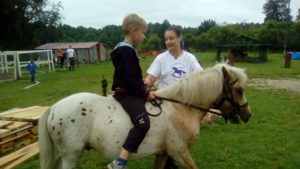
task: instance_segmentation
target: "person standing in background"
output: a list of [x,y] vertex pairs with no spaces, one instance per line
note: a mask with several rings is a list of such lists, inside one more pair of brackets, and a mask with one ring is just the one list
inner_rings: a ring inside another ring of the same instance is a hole
[[65,59],[63,53],[63,52],[60,48],[57,52],[57,57],[59,60],[59,62],[62,69],[64,65],[64,61]]
[[74,71],[75,60],[75,56],[76,54],[74,50],[71,45],[69,45],[69,49],[67,49],[67,51],[69,62],[69,71],[72,71],[70,70]]
[[31,81],[32,83],[36,83],[35,80],[36,69],[36,65],[33,59],[31,58],[27,66],[27,70],[28,70],[31,76]]

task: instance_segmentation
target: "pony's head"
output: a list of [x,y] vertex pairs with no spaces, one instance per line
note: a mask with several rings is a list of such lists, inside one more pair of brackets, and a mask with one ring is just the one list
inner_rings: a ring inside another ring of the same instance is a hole
[[230,65],[223,64],[219,64],[214,67],[222,70],[223,75],[224,79],[223,84],[223,91],[222,93],[215,104],[216,108],[220,109],[223,115],[226,119],[230,120],[231,123],[239,123],[240,119],[244,122],[248,122],[252,114],[244,93],[244,86],[247,80],[247,76],[245,73],[244,69],[228,66]]
[[250,108],[247,103],[246,97],[245,97],[243,92],[245,84],[247,80],[247,76],[244,69],[233,67],[223,63],[220,63],[211,68],[208,68],[202,71],[195,71],[191,73],[177,82],[173,83],[167,87],[163,89],[156,91],[155,94],[157,96],[175,99],[177,102],[188,105],[194,105],[195,107],[214,108],[221,110],[223,117],[230,120],[231,122],[235,123],[239,122],[239,117],[242,121],[247,122],[251,116]]

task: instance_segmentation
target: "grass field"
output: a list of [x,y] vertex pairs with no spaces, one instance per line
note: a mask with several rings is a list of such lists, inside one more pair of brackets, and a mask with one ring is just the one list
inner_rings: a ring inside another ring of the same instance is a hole
[[[248,86],[245,91],[249,103],[254,114],[252,118],[247,124],[234,125],[225,123],[222,119],[218,119],[214,124],[204,124],[201,129],[200,137],[196,144],[191,148],[192,155],[199,168],[210,169],[298,169],[300,166],[300,94],[290,92],[287,90],[279,90],[275,89],[261,90]],[[37,80],[42,83],[32,88],[25,90],[22,89],[30,84],[28,78],[22,80],[0,83],[0,112],[16,107],[27,107],[35,105],[50,105],[62,98],[77,92],[92,92],[101,94],[101,86],[102,74],[107,78],[110,86],[113,72],[112,64],[110,62],[81,66],[73,72],[62,70],[58,68],[56,72],[48,73],[37,76]],[[291,68],[283,68],[284,62],[282,54],[269,54],[269,60],[265,63],[254,64],[244,63],[236,63],[236,67],[246,67],[249,78],[270,78],[274,79],[287,78],[296,78],[300,79],[300,60],[293,60]],[[82,158],[78,163],[78,168],[83,169],[92,169],[101,168],[110,161],[92,150],[85,152]],[[129,169],[148,169],[153,168],[153,156],[142,160],[129,162]],[[215,63],[214,57],[216,53],[210,52],[196,54],[202,62],[205,68],[211,66]],[[39,164],[38,157],[34,157],[27,162],[17,167],[17,169],[28,169],[39,168]],[[144,72],[154,58],[147,58],[141,61]]]

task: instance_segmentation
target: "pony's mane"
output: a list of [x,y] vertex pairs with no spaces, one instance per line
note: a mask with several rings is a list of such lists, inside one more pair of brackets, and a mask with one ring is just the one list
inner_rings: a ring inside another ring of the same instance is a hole
[[223,82],[224,78],[223,76],[222,67],[225,67],[228,71],[233,73],[239,81],[241,85],[245,84],[247,80],[247,76],[245,73],[244,69],[232,67],[224,63],[219,63],[214,66],[201,71],[195,71],[191,73],[185,77],[165,88],[155,92],[155,95],[163,97],[172,98],[180,101],[185,103],[192,104],[207,106],[215,100],[223,90]]

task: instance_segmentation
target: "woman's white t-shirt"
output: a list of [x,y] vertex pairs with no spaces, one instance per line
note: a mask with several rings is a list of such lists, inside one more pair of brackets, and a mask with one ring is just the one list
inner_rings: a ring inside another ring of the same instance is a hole
[[160,79],[159,87],[160,89],[164,88],[172,83],[177,81],[179,80],[189,73],[194,71],[196,70],[200,70],[204,69],[202,68],[194,55],[188,52],[184,51],[182,55],[177,58],[171,55],[170,51],[165,51],[157,56],[149,68],[148,67],[147,73],[156,77]]

